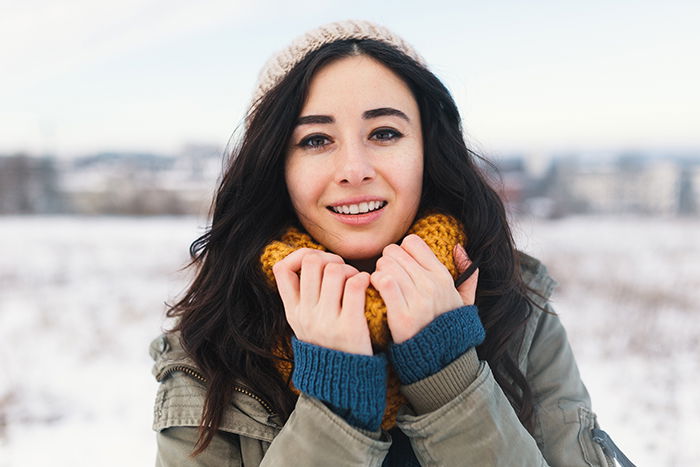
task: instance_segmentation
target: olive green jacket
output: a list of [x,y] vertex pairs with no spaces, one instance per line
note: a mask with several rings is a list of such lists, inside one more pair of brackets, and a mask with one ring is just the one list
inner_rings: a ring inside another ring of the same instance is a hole
[[[436,466],[612,466],[613,462],[593,439],[592,431],[597,425],[588,394],[582,382],[563,327],[555,314],[535,309],[527,324],[517,363],[529,382],[535,400],[536,426],[532,435],[523,427],[486,362],[479,361],[473,348],[436,374],[401,389],[410,404],[399,411],[397,426],[406,434],[421,465]],[[153,427],[157,432],[157,466],[380,466],[391,445],[391,436],[386,432],[371,433],[354,428],[316,399],[302,394],[290,418],[284,425],[263,399],[243,387],[235,387],[232,403],[225,409],[219,433],[201,455],[191,458],[205,397],[205,383],[194,363],[181,348],[176,335],[163,335],[151,343],[151,354],[155,361],[153,372],[160,383],[155,402]],[[528,285],[541,294],[531,296],[537,304],[549,310],[548,298],[555,284],[537,260],[522,254],[523,277]]]

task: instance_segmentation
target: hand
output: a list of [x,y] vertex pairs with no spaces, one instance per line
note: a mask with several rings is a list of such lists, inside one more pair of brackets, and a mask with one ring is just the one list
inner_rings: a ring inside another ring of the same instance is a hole
[[295,251],[274,265],[273,269],[278,289],[284,305],[287,320],[299,340],[332,349],[356,354],[373,355],[369,332],[364,312],[365,293],[369,283],[369,274],[344,263],[340,256],[313,249],[303,248]]
[[388,325],[395,343],[400,343],[414,336],[438,316],[446,312],[463,306],[468,295],[468,289],[460,287],[465,295],[456,289],[451,274],[422,239],[416,235],[412,234],[404,238],[400,246],[391,244],[384,248],[382,256],[377,262],[375,271],[371,276],[371,283],[378,290],[386,305]]

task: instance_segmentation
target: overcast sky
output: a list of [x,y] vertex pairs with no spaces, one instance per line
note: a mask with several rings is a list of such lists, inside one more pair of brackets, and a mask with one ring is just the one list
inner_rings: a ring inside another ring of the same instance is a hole
[[223,147],[242,118],[259,70],[268,57],[304,31],[330,21],[359,17],[382,23],[412,43],[454,95],[461,109],[469,142],[480,151],[540,153],[565,150],[700,149],[700,1],[485,1],[423,2],[358,0],[340,2],[316,1],[274,2],[269,1],[83,0],[0,0],[0,153],[23,151],[71,156],[103,150],[172,152],[186,143],[209,143]]

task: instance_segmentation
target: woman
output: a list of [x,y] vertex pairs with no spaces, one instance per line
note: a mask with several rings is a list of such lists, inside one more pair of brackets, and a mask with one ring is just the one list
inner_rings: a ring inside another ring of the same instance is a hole
[[178,319],[175,329],[153,342],[154,372],[160,384],[155,409],[159,465],[607,465],[616,448],[598,428],[561,324],[546,302],[554,284],[537,261],[515,250],[502,203],[479,169],[474,156],[463,143],[459,113],[449,93],[410,46],[385,28],[361,20],[329,24],[306,34],[270,60],[262,71],[246,122],[245,135],[233,154],[216,196],[211,229],[190,247],[198,272],[186,294],[168,313]]

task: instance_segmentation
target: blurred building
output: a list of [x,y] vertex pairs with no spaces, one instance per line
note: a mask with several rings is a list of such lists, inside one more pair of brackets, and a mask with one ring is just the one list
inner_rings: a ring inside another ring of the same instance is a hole
[[606,214],[631,213],[650,215],[675,215],[683,212],[682,181],[684,168],[678,163],[670,159],[651,158],[638,155],[624,155],[611,159],[599,159],[580,157],[565,157],[554,160],[544,182],[546,195],[553,200],[557,206],[556,210],[568,213],[602,213]]
[[700,214],[700,161],[685,164],[681,174],[680,189],[680,214],[687,215]]
[[507,211],[511,214],[517,215],[522,213],[522,207],[524,202],[530,195],[531,188],[533,184],[533,180],[528,170],[525,157],[521,155],[513,155],[505,157],[500,157],[493,159],[492,164],[482,163],[481,167],[486,173],[490,181],[492,187],[496,190],[503,201]]
[[165,215],[195,214],[204,216],[208,211],[214,189],[221,170],[222,159],[221,150],[217,147],[204,145],[187,145],[175,156],[146,153],[105,152],[69,160],[24,155],[0,156],[0,214],[66,214]]
[[24,154],[0,157],[0,214],[48,214],[59,213],[65,210],[65,201],[61,195],[58,183],[58,174],[55,160],[47,157],[34,157]]

